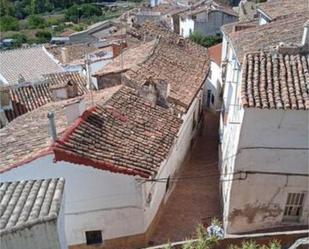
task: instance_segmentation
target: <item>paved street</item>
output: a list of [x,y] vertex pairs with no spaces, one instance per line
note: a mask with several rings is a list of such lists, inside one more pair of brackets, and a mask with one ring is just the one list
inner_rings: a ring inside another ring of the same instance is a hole
[[218,159],[218,132],[219,116],[207,112],[205,116],[202,130],[196,144],[193,149],[190,158],[183,167],[178,177],[187,179],[178,180],[174,189],[169,199],[163,207],[163,211],[158,224],[150,239],[151,243],[155,245],[165,243],[168,241],[179,241],[188,238],[193,234],[198,223],[205,223],[209,224],[212,217],[220,217],[219,175],[217,163]]

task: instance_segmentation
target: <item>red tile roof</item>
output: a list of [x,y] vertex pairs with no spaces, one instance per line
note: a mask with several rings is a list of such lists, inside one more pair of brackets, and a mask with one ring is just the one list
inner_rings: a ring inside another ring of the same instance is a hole
[[15,85],[9,86],[10,91],[10,95],[12,103],[12,109],[8,110],[5,110],[5,114],[9,122],[19,116],[35,109],[52,101],[52,98],[50,88],[51,86],[66,83],[70,80],[72,80],[77,83],[78,87],[78,94],[79,96],[84,94],[88,91],[86,87],[86,78],[78,73],[73,73],[66,72],[62,73],[57,73],[44,75],[45,81],[38,83],[30,83],[19,85]]
[[[308,18],[309,12],[308,10],[304,9],[304,11],[300,13],[288,15],[282,19],[277,20],[268,24],[257,26],[252,22],[247,23],[251,27],[237,31],[227,32],[227,34],[235,51],[238,61],[242,62],[245,54],[251,52],[261,51],[266,49],[270,49],[277,45],[281,42],[290,43],[300,43],[302,38],[303,30],[303,26]],[[225,32],[226,30],[231,31],[231,26],[239,25],[239,23],[223,26],[222,30]]]
[[158,106],[152,107],[149,101],[139,96],[137,91],[124,85],[120,90],[113,95],[106,103],[98,105],[84,114],[55,144],[53,148],[56,161],[63,160],[75,163],[87,165],[117,173],[123,173],[131,175],[137,175],[148,178],[155,175],[158,171],[161,164],[166,158],[174,142],[181,124],[181,120],[175,115],[171,114],[169,110]]
[[297,55],[280,54],[266,53],[262,52],[260,53],[251,53],[246,55],[243,64],[242,87],[241,95],[242,105],[245,107],[277,109],[309,110],[309,91],[308,87],[309,77],[309,54],[295,54]]
[[[54,112],[57,132],[59,137],[69,127],[64,108],[63,106],[74,99],[72,99],[48,103],[32,111],[18,117],[0,130],[0,173],[32,161],[47,154],[51,154],[52,152],[50,148],[52,142],[49,130],[50,129],[47,117],[48,112]],[[103,102],[105,101],[119,89],[119,86],[106,89],[83,95],[87,109],[91,107],[92,103]]]
[[221,59],[222,47],[222,43],[218,44],[208,48],[209,56],[211,61],[215,62],[216,64],[220,66],[221,64]]
[[141,37],[146,36],[153,39],[157,39],[157,43],[151,54],[149,56],[144,62],[132,68],[124,74],[124,79],[132,85],[141,85],[150,77],[155,80],[162,80],[170,84],[170,93],[168,97],[168,101],[181,106],[187,109],[191,104],[194,98],[202,86],[209,70],[209,56],[206,48],[200,46],[186,39],[181,38],[174,33],[168,32],[163,28],[151,23],[145,23],[137,32]]

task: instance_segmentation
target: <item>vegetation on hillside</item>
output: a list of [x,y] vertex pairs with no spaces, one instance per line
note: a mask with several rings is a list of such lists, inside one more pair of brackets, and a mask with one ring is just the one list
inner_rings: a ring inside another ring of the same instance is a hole
[[202,46],[206,47],[210,47],[217,44],[222,42],[222,38],[218,36],[205,36],[198,32],[194,32],[190,35],[189,39],[194,42]]

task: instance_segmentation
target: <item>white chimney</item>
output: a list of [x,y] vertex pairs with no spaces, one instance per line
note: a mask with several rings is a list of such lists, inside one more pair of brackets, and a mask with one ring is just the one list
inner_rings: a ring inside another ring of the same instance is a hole
[[70,124],[72,123],[83,114],[86,109],[86,107],[85,102],[83,98],[78,98],[67,102],[64,106],[64,110],[67,120],[68,124]]
[[53,112],[49,112],[47,115],[47,116],[49,120],[50,135],[51,135],[53,142],[55,142],[57,138],[57,134],[55,120],[55,116]]
[[66,47],[62,47],[61,50],[61,55],[63,63],[63,64],[67,64],[68,62],[68,49]]
[[309,46],[309,19],[305,22],[304,27],[304,29],[302,39],[302,46]]

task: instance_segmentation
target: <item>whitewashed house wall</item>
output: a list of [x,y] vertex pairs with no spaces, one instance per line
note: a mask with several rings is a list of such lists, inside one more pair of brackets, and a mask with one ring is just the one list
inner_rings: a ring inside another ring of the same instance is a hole
[[222,102],[220,97],[222,84],[221,73],[221,69],[220,65],[218,65],[213,61],[211,61],[210,64],[210,73],[209,73],[207,78],[206,85],[204,93],[205,98],[204,99],[204,106],[214,112],[219,112],[221,107]]
[[194,22],[190,16],[186,16],[188,17],[178,17],[180,18],[179,23],[179,29],[180,35],[184,37],[184,38],[188,38],[190,35],[190,34],[194,32]]

